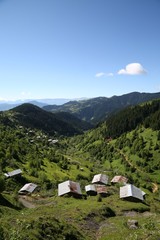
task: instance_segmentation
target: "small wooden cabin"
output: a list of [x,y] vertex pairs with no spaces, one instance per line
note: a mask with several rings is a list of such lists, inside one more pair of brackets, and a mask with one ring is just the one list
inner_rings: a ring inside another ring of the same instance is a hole
[[138,188],[131,184],[128,184],[122,187],[120,187],[120,197],[121,199],[125,199],[130,201],[134,201],[138,202],[139,201],[143,201],[144,199],[144,192],[140,191],[142,190]]
[[80,184],[78,182],[74,182],[70,180],[63,182],[59,184],[58,185],[58,196],[62,196],[66,194],[76,197],[80,197],[82,196],[81,187],[80,189]]
[[97,193],[96,186],[92,184],[85,186],[85,190],[88,195],[93,196],[97,195]]
[[92,182],[93,184],[97,184],[106,185],[108,184],[108,176],[104,174],[98,174],[94,176]]
[[10,172],[8,172],[4,174],[7,178],[12,177],[14,177],[21,176],[22,172],[22,170],[21,169],[18,169],[14,170]]
[[112,180],[111,181],[112,184],[119,183],[121,183],[126,184],[128,180],[126,177],[119,175],[118,176],[114,176]]
[[37,187],[37,185],[33,183],[28,183],[26,184],[20,189],[18,193],[21,194],[26,194],[33,193]]
[[96,185],[97,194],[99,194],[103,197],[106,197],[108,194],[107,187],[104,185]]

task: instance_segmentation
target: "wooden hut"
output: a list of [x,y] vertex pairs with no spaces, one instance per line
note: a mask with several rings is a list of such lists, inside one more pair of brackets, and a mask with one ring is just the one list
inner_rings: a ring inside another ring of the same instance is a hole
[[80,189],[80,184],[78,182],[74,182],[70,180],[63,182],[59,184],[58,185],[58,196],[62,196],[66,194],[76,197],[78,197],[82,196],[81,187]]
[[103,197],[105,197],[109,194],[107,190],[107,187],[104,185],[96,185],[97,194],[99,194]]
[[93,196],[97,195],[97,193],[96,186],[92,184],[85,186],[85,190],[88,195]]
[[21,169],[17,169],[15,170],[14,170],[10,172],[8,172],[4,174],[7,178],[12,177],[21,176],[22,172],[22,170]]
[[138,188],[131,184],[128,184],[122,187],[120,187],[120,197],[121,199],[125,199],[131,201],[143,201],[144,199],[144,192],[140,191],[142,190]]
[[98,184],[107,185],[108,183],[108,176],[104,174],[98,174],[94,176],[92,182],[94,184]]
[[26,184],[20,189],[18,193],[21,194],[29,194],[34,192],[37,187],[37,185],[33,183],[28,183]]
[[118,176],[114,176],[112,180],[111,181],[112,184],[119,183],[121,183],[126,184],[128,180],[126,177],[119,175]]

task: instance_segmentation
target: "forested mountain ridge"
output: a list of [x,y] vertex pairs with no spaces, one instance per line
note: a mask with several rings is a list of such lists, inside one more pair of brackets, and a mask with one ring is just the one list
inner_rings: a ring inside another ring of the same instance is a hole
[[[34,128],[42,130],[51,135],[62,135],[71,136],[71,135],[83,133],[84,130],[88,130],[92,127],[89,123],[85,123],[85,122],[68,113],[60,113],[62,114],[56,113],[51,113],[44,110],[32,104],[26,103],[9,110],[8,112],[11,116],[12,113],[12,118],[14,118],[22,126]],[[7,116],[7,112],[6,110],[6,114]]]
[[138,125],[142,124],[145,128],[151,128],[154,130],[160,130],[160,99],[158,100],[154,100],[151,102],[146,103],[142,105],[138,105],[133,107],[129,107],[110,117],[105,121],[106,129],[106,136],[114,137],[114,138],[119,136],[125,133],[135,129]]
[[55,105],[51,105],[45,106],[43,108],[48,111],[55,112],[60,111],[64,111],[72,113],[77,117],[91,123],[96,124],[104,120],[113,113],[125,108],[128,106],[132,106],[151,100],[155,99],[160,98],[160,93],[145,93],[133,92],[131,93],[125,94],[121,96],[114,96],[110,98],[103,97],[99,97],[81,101],[71,101],[60,106]]

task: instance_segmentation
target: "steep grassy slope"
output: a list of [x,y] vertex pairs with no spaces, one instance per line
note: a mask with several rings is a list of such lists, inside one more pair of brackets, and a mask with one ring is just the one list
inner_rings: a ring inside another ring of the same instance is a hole
[[[157,100],[142,106],[138,106],[129,108],[115,115],[110,118],[105,122],[94,130],[86,133],[85,138],[83,135],[83,141],[81,136],[77,137],[72,141],[76,143],[76,148],[81,152],[92,158],[96,165],[102,165],[102,168],[106,167],[111,170],[115,173],[119,174],[123,174],[127,173],[132,178],[136,178],[138,182],[140,180],[137,174],[142,174],[136,170],[140,169],[141,172],[148,174],[148,179],[154,179],[153,175],[159,178],[154,180],[160,182],[159,170],[160,146],[160,125],[159,127],[160,120],[159,116],[160,110],[160,101]],[[145,179],[143,181],[145,184]]]
[[[86,200],[82,199],[64,198],[53,197],[49,199],[42,199],[41,202],[33,198],[31,202],[35,204],[35,208],[29,209],[23,209],[20,211],[3,210],[4,216],[0,219],[1,227],[1,233],[3,233],[4,238],[0,238],[5,240],[16,239],[22,240],[25,239],[29,240],[32,239],[44,239],[51,240],[60,239],[91,240],[96,239],[100,240],[105,239],[131,239],[135,239],[136,234],[144,240],[148,238],[153,240],[158,239],[159,235],[158,229],[159,227],[159,216],[149,212],[149,207],[141,203],[133,203],[120,201],[115,193],[114,195],[104,199],[100,202],[97,201],[97,197],[91,197]],[[127,228],[127,219],[137,219],[140,228],[133,230]],[[10,231],[7,231],[9,227]],[[12,215],[12,221],[11,218],[11,213]]]

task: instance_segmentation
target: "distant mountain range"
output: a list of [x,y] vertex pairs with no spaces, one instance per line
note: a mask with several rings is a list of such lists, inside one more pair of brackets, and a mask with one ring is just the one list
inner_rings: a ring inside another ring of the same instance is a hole
[[[71,101],[71,99],[61,98],[56,98],[54,99],[30,99],[20,100],[10,101],[0,100],[0,111],[3,111],[11,109],[24,103],[30,103],[42,108],[43,107],[47,105],[61,105],[66,103],[70,101]],[[82,100],[82,98],[80,99],[77,98],[77,99],[74,100]]]
[[[141,103],[160,98],[160,92],[156,93],[147,93],[134,92],[126,94],[119,96],[113,96],[109,98],[105,97],[100,97],[88,99],[78,99],[72,100],[63,98],[55,99],[39,99],[31,100],[31,99],[12,101],[0,101],[0,111],[4,111],[12,109],[25,103],[29,103],[39,107],[46,111],[54,113],[63,112],[63,118],[64,116],[64,112],[72,114],[75,117],[83,121],[85,121],[93,125],[95,125],[103,121],[113,114],[129,106],[134,106]],[[73,120],[71,120],[71,115],[65,116],[68,122]],[[69,116],[70,116],[70,120],[68,120]],[[88,125],[87,128],[88,130]]]
[[114,96],[110,98],[103,97],[99,97],[80,101],[71,101],[59,106],[55,105],[51,105],[45,106],[43,108],[48,111],[54,112],[58,112],[60,111],[72,113],[75,116],[82,120],[84,120],[93,124],[97,124],[102,121],[103,121],[112,114],[125,108],[129,106],[133,106],[142,103],[146,102],[151,100],[160,98],[160,92],[156,93],[145,93],[133,92],[131,93],[125,94],[121,96]]

